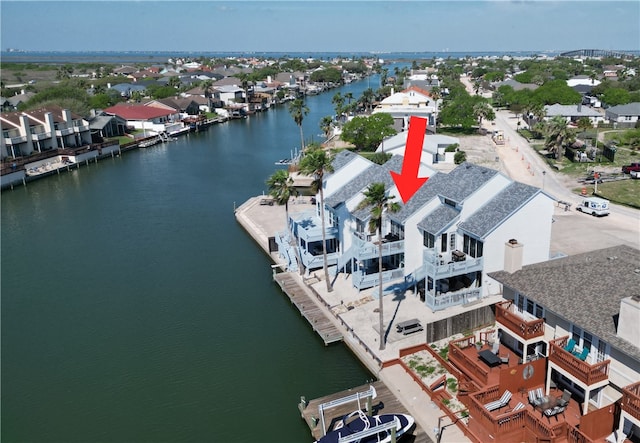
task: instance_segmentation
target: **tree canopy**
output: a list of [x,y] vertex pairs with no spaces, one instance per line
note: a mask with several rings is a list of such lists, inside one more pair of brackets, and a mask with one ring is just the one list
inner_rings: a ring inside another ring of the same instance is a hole
[[358,150],[371,151],[375,151],[384,138],[394,135],[398,132],[393,127],[393,119],[390,114],[384,113],[376,113],[368,117],[364,116],[357,116],[343,126],[343,131],[341,136],[342,140],[346,141],[355,145]]

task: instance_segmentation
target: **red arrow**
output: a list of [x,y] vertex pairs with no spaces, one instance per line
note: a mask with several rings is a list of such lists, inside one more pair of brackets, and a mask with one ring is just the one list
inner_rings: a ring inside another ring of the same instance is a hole
[[418,177],[418,173],[422,151],[423,143],[427,126],[427,119],[411,116],[409,124],[409,128],[401,174],[392,171],[390,172],[393,179],[403,201],[406,204],[423,184],[428,180],[428,177]]

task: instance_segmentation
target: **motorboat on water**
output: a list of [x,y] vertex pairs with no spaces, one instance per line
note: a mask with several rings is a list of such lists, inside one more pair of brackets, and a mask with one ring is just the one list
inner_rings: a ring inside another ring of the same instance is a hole
[[[406,414],[383,414],[370,416],[365,414],[362,410],[356,410],[337,421],[331,430],[323,437],[316,441],[316,443],[338,443],[340,439],[344,439],[353,436],[353,443],[390,443],[392,430],[384,425],[396,424],[396,439],[409,431],[414,426],[415,422],[413,417]],[[376,432],[376,428],[382,429]]]

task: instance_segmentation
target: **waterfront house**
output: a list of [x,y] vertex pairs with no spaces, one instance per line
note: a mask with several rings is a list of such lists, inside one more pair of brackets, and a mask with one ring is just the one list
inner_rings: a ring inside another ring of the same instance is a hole
[[605,112],[606,119],[610,122],[621,128],[634,128],[640,119],[640,102],[635,102],[622,105],[614,106],[606,109]]
[[223,103],[220,96],[220,91],[215,88],[210,88],[208,94],[201,86],[197,86],[186,91],[180,94],[184,97],[191,98],[199,104],[200,109],[206,112],[213,112],[214,108],[223,108]]
[[92,141],[95,143],[101,143],[104,138],[111,138],[125,135],[127,123],[123,118],[116,115],[111,115],[101,114],[99,115],[95,115],[88,119],[91,132]]
[[[391,287],[413,289],[434,312],[455,305],[470,303],[498,293],[498,285],[486,274],[504,269],[517,255],[526,265],[548,260],[553,208],[553,200],[539,189],[513,181],[498,171],[464,162],[449,173],[438,172],[422,163],[418,176],[431,177],[397,213],[386,214],[383,221],[382,238],[368,232],[369,210],[357,208],[369,183],[383,182],[390,195],[401,201],[389,172],[402,170],[403,156],[396,155],[383,165],[368,163],[354,154],[341,153],[335,159],[333,172],[324,179],[326,239],[329,262],[334,274],[343,273],[355,288],[360,290],[384,284],[386,293]],[[317,206],[314,212],[290,220],[303,266],[310,270],[322,267],[322,235],[320,219],[320,199],[316,198]],[[378,242],[383,242],[383,268],[382,281],[378,273]],[[517,245],[515,252],[509,245]]]
[[145,102],[144,105],[173,111],[179,114],[182,118],[192,115],[198,115],[200,111],[199,104],[190,97],[169,97],[167,98],[152,100]]
[[433,133],[435,132],[437,108],[436,101],[432,98],[428,92],[416,87],[412,87],[401,92],[393,93],[384,99],[373,109],[372,113],[377,113],[382,112],[390,114],[394,120],[394,126],[398,132],[408,129],[409,117],[414,116],[424,118],[428,120],[427,130]]
[[215,88],[219,91],[220,99],[225,107],[232,106],[239,103],[244,103],[244,91],[241,87],[234,85],[220,85]]
[[105,114],[116,115],[127,121],[127,125],[136,129],[140,129],[144,131],[153,131],[157,133],[165,132],[167,126],[180,121],[180,117],[179,113],[172,109],[163,108],[150,106],[146,106],[141,104],[131,104],[119,103],[111,107],[104,109]]
[[91,135],[89,122],[79,115],[55,105],[50,105],[45,107],[31,111],[4,113],[0,115],[0,122],[3,136],[0,154],[3,158],[25,156],[33,153],[59,149],[73,148],[91,144]]

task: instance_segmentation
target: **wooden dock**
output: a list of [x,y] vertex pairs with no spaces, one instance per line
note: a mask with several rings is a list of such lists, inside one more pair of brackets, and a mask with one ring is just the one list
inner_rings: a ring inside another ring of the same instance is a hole
[[294,276],[287,272],[283,272],[274,275],[274,279],[279,285],[284,292],[307,320],[315,332],[323,339],[325,346],[335,342],[343,341],[343,337],[340,331],[326,315],[322,309],[318,306],[316,301],[305,290],[302,283],[294,278]]
[[[352,395],[365,392],[372,386],[376,389],[377,397],[371,402],[372,408],[374,413],[409,413],[402,404],[382,381],[376,381],[369,384],[361,386],[315,399],[307,402],[305,406],[299,405],[302,417],[308,425],[314,441],[318,439],[322,436],[322,427],[319,415],[319,405]],[[333,420],[343,416],[358,409],[358,403],[355,401],[348,404],[341,405],[324,411],[324,417],[325,423],[328,429]],[[399,443],[403,442],[424,443],[431,443],[432,441],[427,434],[418,424],[410,434],[406,434],[399,439]],[[362,409],[366,410],[367,400],[360,400],[360,404]]]

